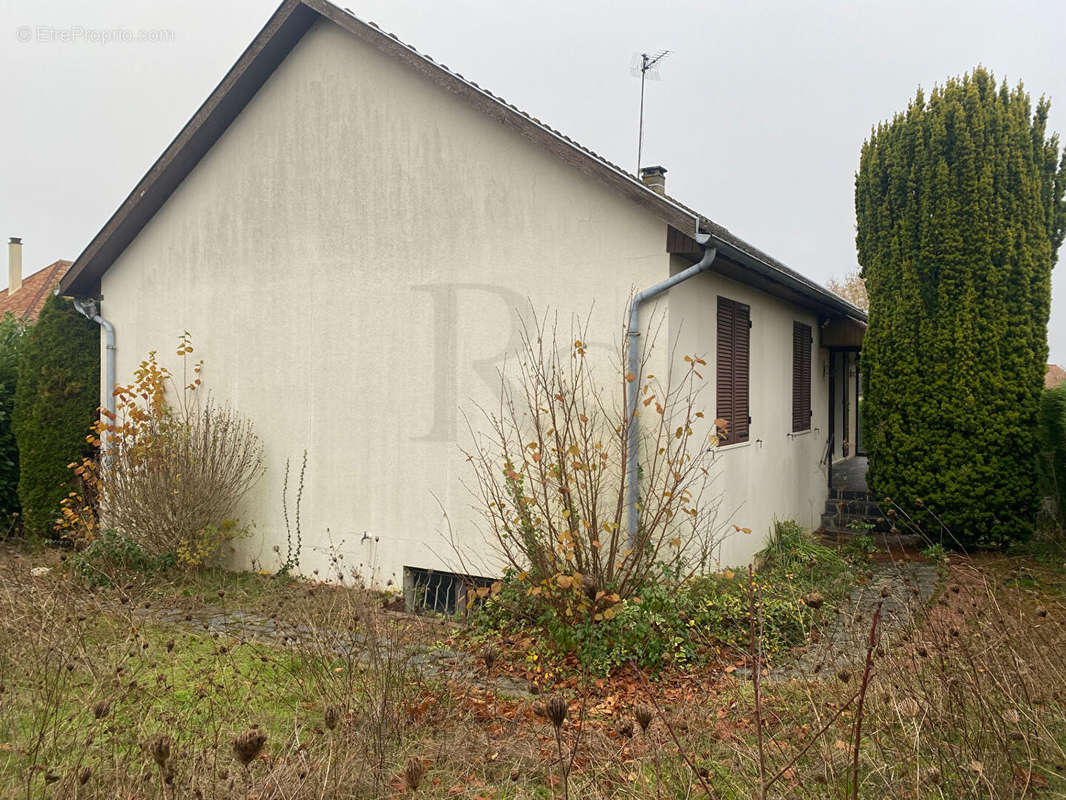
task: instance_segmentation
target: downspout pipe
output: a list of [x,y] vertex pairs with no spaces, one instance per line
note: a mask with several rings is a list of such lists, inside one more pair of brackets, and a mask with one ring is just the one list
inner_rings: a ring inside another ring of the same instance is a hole
[[[108,425],[114,421],[116,406],[114,392],[116,381],[116,340],[114,326],[99,314],[95,301],[74,298],[73,303],[75,308],[84,316],[97,324],[103,329],[105,336],[105,386],[104,407],[110,415]],[[103,450],[107,450],[109,445],[107,436],[103,438]]]
[[717,252],[716,248],[706,246],[711,237],[707,234],[697,234],[694,238],[704,248],[701,259],[695,264],[663,281],[636,294],[631,301],[627,334],[627,416],[628,422],[626,456],[626,490],[627,524],[630,546],[635,547],[638,540],[638,504],[639,500],[638,467],[639,428],[637,414],[637,405],[639,393],[640,350],[639,343],[640,332],[639,315],[641,305],[683,282],[709,269],[716,258]]

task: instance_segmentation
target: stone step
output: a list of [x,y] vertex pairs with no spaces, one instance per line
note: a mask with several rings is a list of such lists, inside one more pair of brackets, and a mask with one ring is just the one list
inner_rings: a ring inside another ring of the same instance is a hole
[[893,528],[890,520],[882,516],[851,515],[847,514],[826,513],[821,516],[821,530],[830,533],[860,533],[864,531],[850,528],[848,523],[863,523],[873,525],[871,531],[888,532]]
[[[889,552],[903,548],[912,549],[921,549],[929,543],[918,534],[903,532],[894,533],[890,532],[871,531],[867,535],[872,538],[876,546]],[[840,544],[847,542],[849,538],[855,537],[858,532],[850,530],[834,530],[820,529],[819,534],[825,541]]]
[[852,499],[848,500],[831,498],[826,501],[825,509],[826,513],[865,516],[884,516],[879,504],[868,499]]
[[828,495],[830,499],[857,500],[864,500],[873,501],[875,499],[869,491],[861,490],[849,490],[837,488],[831,488]]

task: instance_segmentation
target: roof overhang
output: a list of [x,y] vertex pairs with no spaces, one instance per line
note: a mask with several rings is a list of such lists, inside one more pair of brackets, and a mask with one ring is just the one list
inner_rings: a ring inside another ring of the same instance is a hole
[[[709,236],[708,246],[717,247],[718,255],[712,267],[713,271],[825,316],[847,320],[864,329],[867,321],[866,313],[843,298],[752,247],[709,220],[702,219],[701,226]],[[668,232],[667,247],[669,252],[698,258],[703,248],[694,239],[671,228]]]

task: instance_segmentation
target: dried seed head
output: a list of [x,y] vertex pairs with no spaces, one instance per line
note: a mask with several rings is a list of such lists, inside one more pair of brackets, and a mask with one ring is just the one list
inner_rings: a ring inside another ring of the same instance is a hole
[[845,669],[842,669],[837,672],[837,678],[843,683],[847,683],[851,680],[851,675],[849,671]]
[[413,757],[408,760],[404,772],[405,785],[409,791],[414,791],[418,789],[425,775],[426,770],[424,764],[421,759]]
[[148,743],[148,751],[158,766],[164,767],[169,759],[171,752],[171,741],[170,737],[164,734],[159,734],[151,739]]
[[561,727],[566,718],[568,709],[566,701],[560,695],[556,694],[551,697],[548,701],[546,707],[547,714],[554,727],[557,729]]
[[950,586],[950,591],[955,594],[958,594],[960,591],[960,587],[956,584],[954,584]]
[[173,639],[169,639],[166,645],[166,649],[168,653],[173,651],[175,646],[175,642]]
[[1015,709],[1009,709],[1004,712],[1004,719],[1008,722],[1012,724],[1017,724],[1020,720],[1020,715]]
[[928,649],[924,646],[919,646],[916,650],[917,654],[921,657],[928,657]]
[[1048,609],[1042,606],[1038,606],[1035,612],[1037,616],[1043,618],[1047,617],[1048,613]]
[[926,777],[929,782],[935,784],[940,784],[941,774],[939,769],[935,767],[930,767],[926,772]]
[[616,725],[616,729],[619,735],[625,738],[631,738],[634,734],[634,727],[633,720],[627,719],[620,719]]
[[960,634],[960,629],[956,626],[952,625],[949,630],[950,635],[953,637],[958,637]]
[[84,766],[79,772],[77,778],[79,785],[84,785],[90,780],[91,776],[91,770],[88,766]]
[[482,650],[482,655],[486,668],[486,670],[491,671],[497,656],[495,648],[492,644],[486,644]]
[[880,595],[883,598],[888,598],[891,593],[890,586],[886,585],[881,588]]
[[105,700],[101,700],[94,704],[92,711],[95,719],[101,719],[107,716],[110,710],[110,704]]
[[233,743],[233,751],[236,758],[242,765],[247,766],[260,752],[265,742],[266,737],[262,732],[257,729],[250,729],[237,736]]
[[323,718],[326,728],[331,730],[337,727],[341,715],[340,709],[334,705],[330,705],[325,709]]
[[651,708],[645,705],[640,705],[635,710],[635,718],[641,728],[642,732],[646,732],[653,719],[653,712]]
[[820,592],[812,592],[802,597],[803,602],[809,607],[816,610],[821,608],[825,602],[824,597]]

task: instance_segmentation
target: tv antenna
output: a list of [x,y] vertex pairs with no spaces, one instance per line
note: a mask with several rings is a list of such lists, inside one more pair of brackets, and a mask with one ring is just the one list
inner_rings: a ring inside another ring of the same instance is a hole
[[634,54],[631,74],[635,76],[639,75],[641,80],[639,125],[638,132],[637,174],[639,175],[642,156],[644,109],[645,84],[648,79],[656,81],[661,80],[657,66],[671,51],[664,50],[655,55],[649,55],[648,53]]

